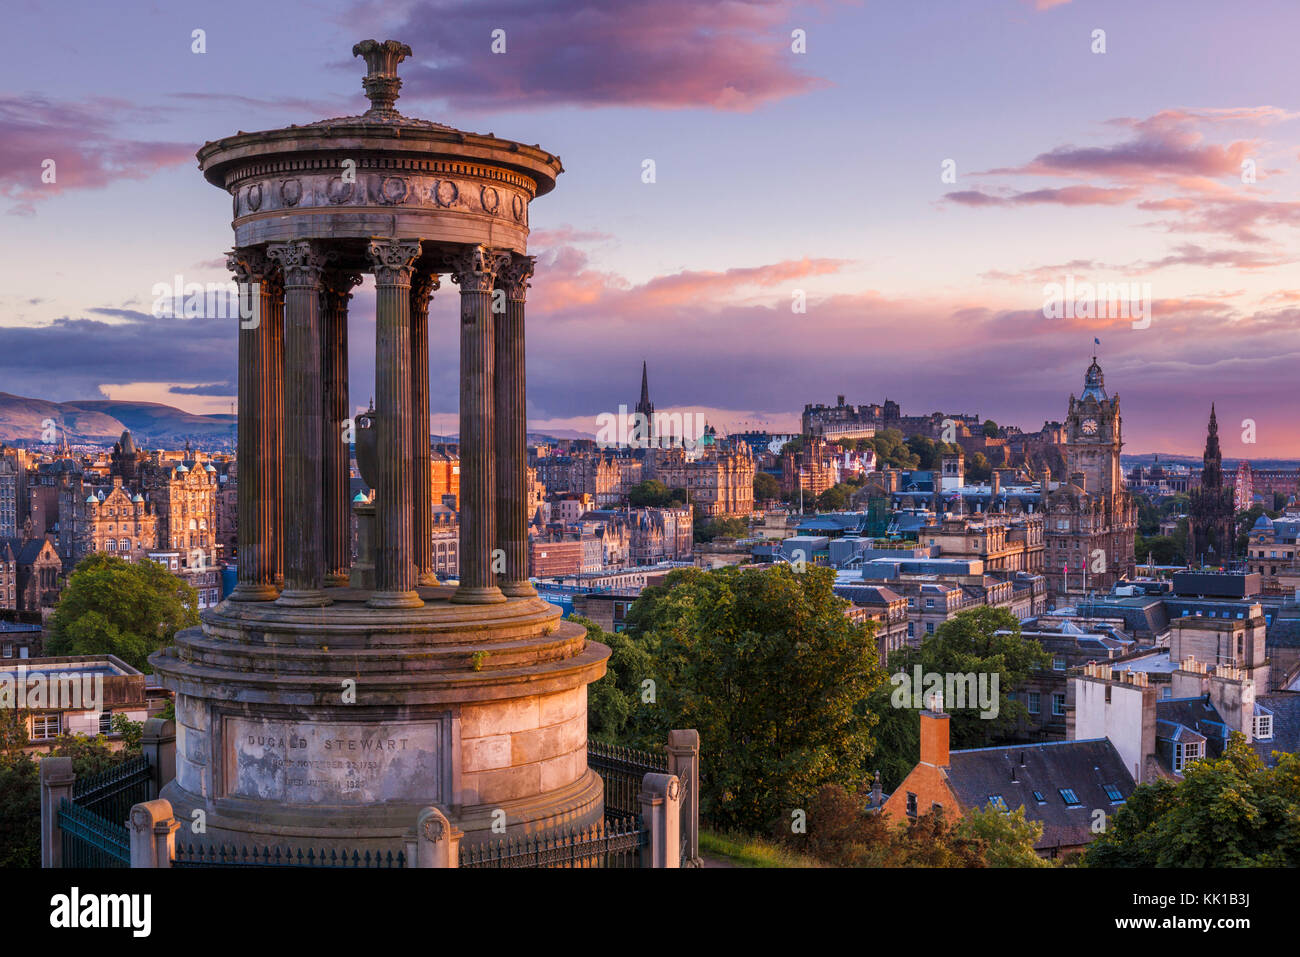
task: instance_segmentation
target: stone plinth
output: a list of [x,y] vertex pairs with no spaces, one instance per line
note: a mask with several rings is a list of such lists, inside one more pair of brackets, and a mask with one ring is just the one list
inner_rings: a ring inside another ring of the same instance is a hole
[[586,764],[586,685],[604,674],[609,649],[585,640],[585,628],[561,620],[559,609],[535,598],[481,606],[451,604],[451,588],[421,587],[422,608],[384,610],[366,606],[368,591],[328,587],[329,607],[293,609],[269,604],[227,603],[205,614],[203,626],[179,633],[175,646],[150,658],[155,670],[176,693],[177,775],[164,792],[182,823],[205,811],[208,841],[285,846],[396,847],[424,806],[442,806],[470,844],[504,837],[491,831],[494,811],[504,811],[508,837],[592,823],[603,815],[602,783]]

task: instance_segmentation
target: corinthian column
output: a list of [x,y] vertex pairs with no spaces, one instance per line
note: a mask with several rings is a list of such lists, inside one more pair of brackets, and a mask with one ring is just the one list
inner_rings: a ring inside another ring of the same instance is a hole
[[535,257],[514,255],[497,280],[505,294],[505,312],[497,317],[494,333],[494,369],[497,538],[504,553],[504,571],[500,580],[501,591],[508,597],[528,597],[537,595],[528,578],[527,488],[525,338],[525,302],[527,289],[534,270]]
[[348,584],[351,553],[350,517],[349,444],[352,431],[346,424],[350,418],[348,376],[348,302],[352,298],[350,290],[361,282],[360,274],[328,269],[321,278],[321,353],[324,423],[322,441],[324,550],[325,554],[325,585],[344,586]]
[[276,392],[280,375],[274,345],[273,328],[278,311],[276,304],[283,292],[274,265],[260,249],[244,248],[229,252],[226,263],[239,284],[241,305],[253,314],[239,320],[238,338],[237,527],[238,569],[237,585],[229,597],[235,601],[269,601],[277,597],[278,485],[280,465],[276,442],[281,427],[276,418]]
[[283,566],[284,588],[277,602],[297,606],[317,606],[330,603],[323,593],[325,562],[323,545],[322,452],[324,413],[321,366],[320,279],[326,261],[334,256],[320,242],[302,240],[268,245],[268,256],[280,263],[285,283],[283,431],[284,451],[283,486]]
[[410,297],[410,331],[411,353],[412,465],[411,478],[413,506],[412,530],[414,545],[414,559],[418,584],[437,585],[433,556],[431,493],[432,489],[429,408],[428,308],[433,294],[441,285],[437,273],[421,272],[412,278]]
[[509,262],[509,254],[497,252],[481,245],[463,247],[451,260],[452,277],[461,289],[460,424],[461,459],[459,537],[460,585],[451,601],[465,603],[488,603],[506,600],[495,580],[492,554],[497,547],[494,457],[494,365],[492,291],[498,271]]
[[374,239],[367,246],[376,280],[376,408],[377,448],[375,593],[367,603],[374,607],[417,607],[423,604],[417,593],[412,534],[413,507],[411,478],[412,464],[411,352],[410,287],[414,263],[422,248],[418,240]]

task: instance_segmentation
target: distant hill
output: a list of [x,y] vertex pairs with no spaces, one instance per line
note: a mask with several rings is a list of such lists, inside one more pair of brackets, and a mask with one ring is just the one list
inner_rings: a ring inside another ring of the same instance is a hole
[[[235,417],[229,414],[197,415],[160,403],[96,399],[59,403],[0,392],[0,442],[30,444],[43,443],[44,421],[53,420],[60,432],[57,442],[65,437],[70,444],[112,445],[126,429],[131,432],[138,446],[145,448],[182,446],[187,440],[197,447],[230,447]],[[594,438],[591,434],[565,429],[554,429],[543,433],[529,432],[530,441],[564,438]],[[456,441],[456,436],[433,436],[435,441]]]
[[110,444],[118,439],[123,431],[128,429],[141,447],[183,445],[185,441],[208,446],[229,446],[233,420],[230,414],[198,415],[159,403],[105,400],[89,400],[58,403],[0,392],[0,442],[42,443],[47,421],[53,421],[59,431],[58,441],[64,438],[71,444]]

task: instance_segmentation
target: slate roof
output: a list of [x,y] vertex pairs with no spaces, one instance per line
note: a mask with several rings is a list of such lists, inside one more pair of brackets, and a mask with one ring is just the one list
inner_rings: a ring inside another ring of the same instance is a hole
[[[992,795],[1000,795],[1008,811],[1024,806],[1026,819],[1043,823],[1043,833],[1036,845],[1037,849],[1086,845],[1094,837],[1091,828],[1093,810],[1100,808],[1111,814],[1120,802],[1113,802],[1102,786],[1113,785],[1125,801],[1135,788],[1133,777],[1108,738],[952,751],[949,759],[948,782],[964,807],[977,808],[987,805]],[[1078,804],[1068,806],[1059,789],[1072,789]],[[1039,792],[1044,800],[1040,803],[1033,792]]]
[[[1158,700],[1156,706],[1157,739],[1187,742],[1205,741],[1206,745],[1206,757],[1213,758],[1221,755],[1230,730],[1206,695],[1190,698]],[[1192,733],[1190,737],[1179,730],[1180,728]]]
[[853,585],[836,585],[833,590],[836,595],[859,605],[879,605],[886,606],[891,602],[899,600],[902,596],[885,586],[851,584]]
[[1271,694],[1258,696],[1256,700],[1256,712],[1265,711],[1273,715],[1273,737],[1268,741],[1252,741],[1252,747],[1267,765],[1272,766],[1276,764],[1271,752],[1300,753],[1300,692],[1278,692]]

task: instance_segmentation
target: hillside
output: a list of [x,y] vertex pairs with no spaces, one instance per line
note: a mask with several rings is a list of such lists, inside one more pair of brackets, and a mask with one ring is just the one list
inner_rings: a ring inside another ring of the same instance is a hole
[[181,445],[187,440],[197,444],[226,446],[230,441],[232,417],[228,415],[201,416],[158,403],[103,400],[89,400],[59,403],[0,392],[0,442],[39,443],[43,441],[44,423],[51,420],[70,444],[111,444],[126,430],[130,430],[139,444],[146,445]]

